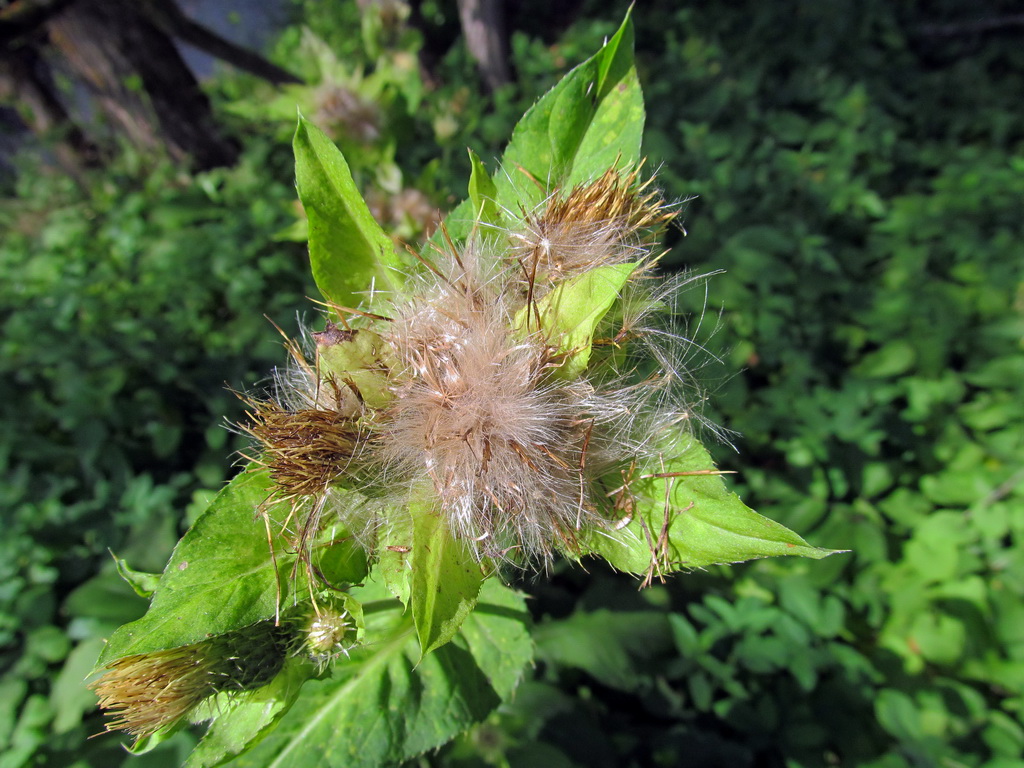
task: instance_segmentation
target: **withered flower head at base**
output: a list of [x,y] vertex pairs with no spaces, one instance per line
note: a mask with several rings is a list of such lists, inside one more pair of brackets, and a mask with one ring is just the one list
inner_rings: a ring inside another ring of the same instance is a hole
[[267,621],[195,644],[121,658],[108,665],[104,674],[90,685],[99,698],[100,707],[113,718],[106,725],[106,731],[123,730],[141,739],[180,721],[207,697],[222,692],[238,692],[256,689],[268,683],[280,670],[288,654],[288,643],[293,631]]

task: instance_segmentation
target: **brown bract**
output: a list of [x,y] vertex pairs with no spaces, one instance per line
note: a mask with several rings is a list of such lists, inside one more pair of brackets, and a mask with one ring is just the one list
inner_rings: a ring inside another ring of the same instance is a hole
[[512,234],[512,256],[522,264],[531,281],[538,279],[555,282],[602,265],[632,262],[651,262],[650,247],[657,232],[675,217],[676,213],[650,185],[652,181],[638,182],[639,170],[624,172],[611,168],[595,181],[579,185],[563,197],[556,195],[549,200],[542,214],[525,216],[523,230]]
[[250,400],[249,422],[243,425],[243,429],[254,437],[263,449],[262,457],[257,461],[267,467],[276,486],[276,495],[282,499],[323,493],[338,478],[352,470],[352,463],[360,444],[360,430],[355,419],[333,410],[325,409],[307,409],[288,411],[271,402]]

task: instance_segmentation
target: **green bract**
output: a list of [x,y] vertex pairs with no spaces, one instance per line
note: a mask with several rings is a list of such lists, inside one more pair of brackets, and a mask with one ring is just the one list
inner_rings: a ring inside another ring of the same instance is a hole
[[329,301],[345,306],[358,306],[362,301],[362,292],[368,290],[373,281],[379,281],[384,288],[393,287],[400,278],[401,264],[397,258],[392,242],[373,218],[353,181],[347,162],[331,141],[318,129],[300,117],[294,141],[297,189],[309,221],[309,249],[313,275],[321,291]]
[[639,265],[628,263],[597,267],[559,284],[533,307],[520,312],[513,322],[517,332],[526,335],[532,330],[540,330],[557,342],[557,351],[567,356],[559,371],[560,376],[568,378],[584,371],[590,358],[594,334],[598,324],[618,298],[621,289]]

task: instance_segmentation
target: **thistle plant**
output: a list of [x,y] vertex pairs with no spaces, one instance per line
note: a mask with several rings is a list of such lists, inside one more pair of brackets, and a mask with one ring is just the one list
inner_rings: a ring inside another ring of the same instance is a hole
[[286,343],[289,360],[275,375],[269,392],[246,395],[250,415],[239,427],[254,438],[245,469],[217,497],[176,548],[143,618],[116,631],[99,662],[104,671],[94,686],[113,717],[109,728],[127,730],[140,751],[191,719],[212,721],[188,765],[368,766],[400,761],[438,746],[485,717],[514,691],[532,652],[524,596],[504,584],[520,569],[542,576],[556,559],[602,558],[644,585],[674,572],[774,555],[826,556],[788,530],[756,514],[728,491],[699,439],[715,432],[701,417],[702,396],[686,363],[697,347],[675,313],[677,293],[704,278],[659,276],[659,236],[679,210],[658,191],[639,154],[644,109],[632,57],[629,19],[600,52],[572,72],[525,115],[492,174],[474,154],[468,196],[421,252],[399,253],[360,197],[340,151],[313,125],[300,118],[294,142],[299,196],[308,216],[310,257],[326,315],[321,329]]

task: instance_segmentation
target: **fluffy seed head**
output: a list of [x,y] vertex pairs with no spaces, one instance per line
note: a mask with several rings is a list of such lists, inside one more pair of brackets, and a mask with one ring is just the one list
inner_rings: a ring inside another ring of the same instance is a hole
[[[651,269],[657,260],[652,237],[675,213],[634,171],[610,170],[595,180],[551,197],[540,212],[525,214],[507,237],[454,245],[438,251],[377,314],[355,311],[344,329],[331,325],[316,337],[316,358],[311,364],[290,345],[296,365],[278,378],[278,406],[257,405],[247,431],[258,439],[282,499],[306,498],[302,534],[315,535],[325,509],[337,510],[348,530],[372,547],[376,530],[390,526],[389,512],[427,496],[454,536],[468,543],[479,559],[549,563],[556,550],[576,554],[580,531],[612,527],[624,514],[609,488],[619,487],[631,468],[657,459],[663,429],[691,420],[691,410],[678,385],[684,356],[673,348],[690,342],[651,319],[672,304]],[[596,270],[628,263],[633,271],[610,270],[627,281],[612,309],[589,309],[590,288],[573,295],[570,281]],[[563,323],[546,324],[541,315],[561,312],[547,297],[564,284],[581,316],[597,312],[601,321],[570,341]],[[567,365],[582,343],[589,357],[579,365]],[[359,493],[332,493],[338,487]]]
[[586,383],[550,381],[551,351],[540,336],[519,337],[511,331],[512,311],[499,291],[500,280],[484,281],[470,259],[460,258],[462,267],[406,304],[396,318],[389,337],[404,366],[395,381],[395,398],[387,414],[381,436],[382,456],[398,475],[414,478],[426,475],[454,531],[462,538],[479,542],[480,551],[493,555],[517,548],[529,555],[549,555],[552,541],[569,541],[586,511],[582,504],[582,454],[592,421],[582,404],[590,390]]

